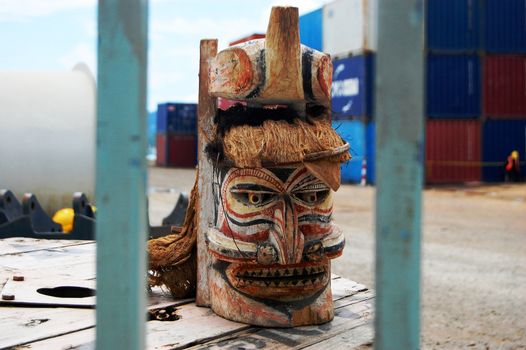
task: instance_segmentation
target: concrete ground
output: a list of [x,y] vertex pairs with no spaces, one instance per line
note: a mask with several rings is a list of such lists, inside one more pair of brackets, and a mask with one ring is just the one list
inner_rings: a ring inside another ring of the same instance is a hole
[[[493,186],[477,185],[427,188],[423,194],[422,272],[422,349],[526,349],[526,184]],[[353,185],[343,185],[335,196],[334,221],[346,232],[347,244],[343,256],[333,261],[333,272],[374,288],[374,187],[361,187]],[[180,191],[190,191],[194,181],[195,171],[191,169],[173,169],[151,168],[149,179],[150,185],[150,219],[153,224],[159,224],[164,216],[168,215]]]

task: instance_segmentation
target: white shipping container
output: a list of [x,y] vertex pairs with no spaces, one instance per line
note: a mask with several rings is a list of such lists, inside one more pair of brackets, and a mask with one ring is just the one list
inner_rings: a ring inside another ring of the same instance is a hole
[[324,6],[323,11],[323,51],[330,54],[334,57],[346,55],[350,52],[360,53],[366,51],[376,51],[376,24],[377,0],[337,0]]

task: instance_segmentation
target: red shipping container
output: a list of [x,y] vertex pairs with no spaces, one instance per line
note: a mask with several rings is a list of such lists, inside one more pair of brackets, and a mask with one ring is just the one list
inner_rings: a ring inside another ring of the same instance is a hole
[[197,163],[197,137],[194,135],[186,135],[168,134],[167,161],[167,166],[172,167],[195,167]]
[[157,133],[156,138],[156,165],[159,166],[167,166],[167,145],[166,134]]
[[428,120],[426,124],[426,183],[458,183],[481,180],[481,126],[479,120]]
[[496,55],[494,56],[486,56],[484,63],[484,114],[493,118],[507,119],[515,117],[526,117],[526,55]]

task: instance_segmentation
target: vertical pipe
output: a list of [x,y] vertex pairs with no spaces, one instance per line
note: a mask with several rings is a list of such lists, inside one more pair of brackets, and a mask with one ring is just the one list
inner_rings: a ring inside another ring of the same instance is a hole
[[375,328],[375,349],[401,349],[406,350],[419,348],[420,318],[419,314],[420,298],[420,247],[422,168],[424,143],[423,136],[424,67],[423,54],[423,0],[410,0],[404,1],[378,0],[378,37],[376,89],[377,151],[376,234],[376,287],[377,291]]
[[141,349],[145,348],[146,280],[146,165],[146,78],[147,56],[147,22],[148,0],[98,0],[98,84],[97,103],[98,107],[96,192],[97,204],[97,290],[96,345],[98,349]]

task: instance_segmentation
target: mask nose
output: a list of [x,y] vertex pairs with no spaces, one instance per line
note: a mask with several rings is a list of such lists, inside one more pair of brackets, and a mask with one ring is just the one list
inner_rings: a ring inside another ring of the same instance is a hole
[[284,265],[298,263],[301,261],[303,252],[304,242],[304,237],[298,228],[298,221],[297,214],[293,205],[288,197],[285,197],[280,206],[274,210],[273,220],[274,222],[274,229],[271,230],[269,236],[269,243],[276,249],[278,263]]

